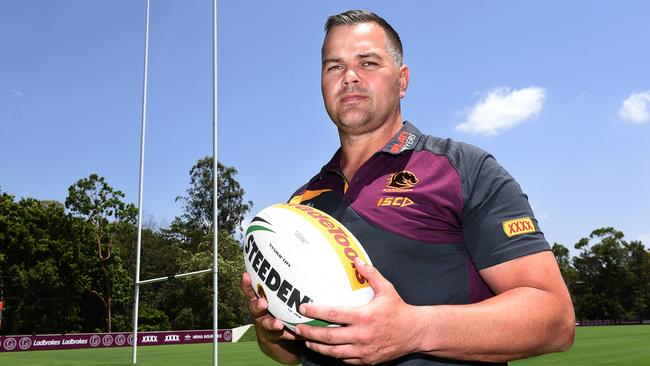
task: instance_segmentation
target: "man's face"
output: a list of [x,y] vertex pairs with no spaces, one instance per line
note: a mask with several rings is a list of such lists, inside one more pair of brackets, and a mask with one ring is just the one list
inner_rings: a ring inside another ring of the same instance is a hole
[[408,81],[408,68],[404,65],[398,68],[388,50],[385,32],[380,26],[374,23],[364,23],[351,26],[337,26],[332,28],[324,41],[322,60],[321,87],[326,109],[330,117],[341,131],[350,134],[362,134],[375,130],[391,119],[399,116],[399,100],[404,97]]

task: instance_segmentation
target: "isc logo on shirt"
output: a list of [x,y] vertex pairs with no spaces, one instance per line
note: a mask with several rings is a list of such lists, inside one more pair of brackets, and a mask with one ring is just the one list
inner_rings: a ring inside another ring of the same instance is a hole
[[521,218],[505,221],[502,223],[505,234],[510,237],[527,233],[531,233],[536,231],[535,227],[530,217]]
[[414,202],[408,197],[380,197],[379,200],[376,205],[379,206],[384,206],[403,207],[408,206],[414,204]]

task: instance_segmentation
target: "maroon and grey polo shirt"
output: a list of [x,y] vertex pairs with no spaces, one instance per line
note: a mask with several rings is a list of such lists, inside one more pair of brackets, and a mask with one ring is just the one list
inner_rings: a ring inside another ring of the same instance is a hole
[[[526,196],[516,182],[496,161],[491,155],[476,147],[455,141],[422,134],[410,122],[405,122],[402,128],[385,147],[367,160],[348,183],[339,165],[340,149],[315,177],[293,195],[290,202],[310,205],[327,212],[347,227],[363,245],[374,265],[395,287],[405,302],[413,305],[466,304],[478,302],[494,295],[479,276],[478,271],[522,256],[550,249],[536,221]],[[477,363],[443,360],[415,353],[390,363],[397,365],[473,365]],[[329,365],[338,364],[336,360],[310,352],[303,360],[303,365]]]

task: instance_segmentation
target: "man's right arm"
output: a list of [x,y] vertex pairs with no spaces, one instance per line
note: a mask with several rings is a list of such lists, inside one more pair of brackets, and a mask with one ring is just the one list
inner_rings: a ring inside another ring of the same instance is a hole
[[262,298],[258,298],[253,289],[251,279],[249,273],[244,273],[240,284],[240,288],[245,295],[249,302],[248,309],[252,316],[259,346],[263,353],[269,357],[283,364],[296,364],[300,363],[300,355],[304,349],[304,343],[300,341],[298,336],[284,327],[284,323],[280,320],[272,316],[268,311],[268,302]]

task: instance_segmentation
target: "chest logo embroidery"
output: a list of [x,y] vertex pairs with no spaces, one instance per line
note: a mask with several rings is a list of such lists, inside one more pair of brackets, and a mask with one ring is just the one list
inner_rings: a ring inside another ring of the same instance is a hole
[[530,217],[523,217],[525,218],[520,218],[506,221],[502,222],[504,233],[509,237],[535,232],[536,230],[534,225]]
[[381,206],[386,207],[386,206],[397,207],[403,207],[408,206],[414,204],[414,200],[413,202],[409,197],[394,197],[388,196],[390,197],[380,197],[377,203],[377,206]]
[[[418,184],[419,180],[413,172],[407,170],[403,170],[392,174],[387,178],[387,183],[382,192],[398,193],[411,192],[416,185]],[[407,196],[380,196],[376,206],[381,207],[403,207],[411,205],[415,203],[412,199]]]
[[412,191],[414,187],[418,184],[419,180],[415,174],[410,171],[405,170],[391,174],[387,179],[387,183],[382,192],[408,192]]
[[413,188],[419,181],[415,174],[406,170],[402,170],[404,171],[397,172],[391,175],[388,179],[387,189],[390,187],[395,188]]

